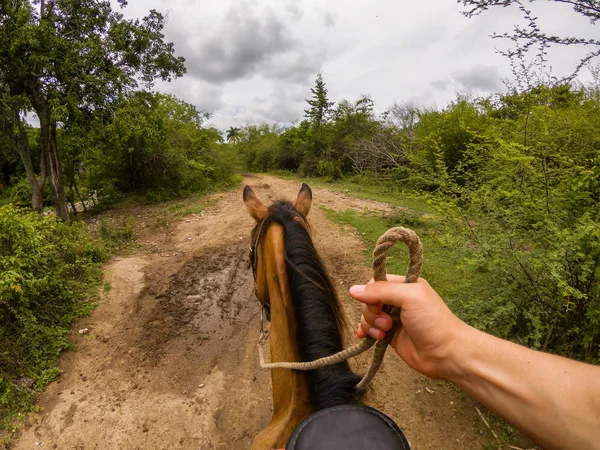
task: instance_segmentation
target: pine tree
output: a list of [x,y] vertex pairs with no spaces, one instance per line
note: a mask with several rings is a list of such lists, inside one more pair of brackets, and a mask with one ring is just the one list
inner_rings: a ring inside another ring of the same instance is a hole
[[314,128],[317,128],[327,121],[327,117],[330,110],[334,104],[334,102],[330,102],[327,96],[327,90],[324,83],[321,71],[317,75],[315,82],[315,87],[311,89],[313,96],[305,101],[310,105],[310,108],[305,110],[305,116],[311,123]]

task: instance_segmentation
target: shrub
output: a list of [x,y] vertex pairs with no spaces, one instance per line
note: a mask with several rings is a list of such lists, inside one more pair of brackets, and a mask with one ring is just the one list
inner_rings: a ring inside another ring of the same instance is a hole
[[[65,224],[60,222],[53,216],[44,217],[36,214],[26,213],[13,205],[7,205],[0,208],[0,423],[8,419],[11,413],[20,408],[25,410],[30,404],[34,392],[39,390],[57,376],[56,358],[61,351],[69,347],[68,335],[72,320],[90,312],[93,307],[91,300],[102,278],[101,263],[110,255],[106,244],[89,236],[84,223]],[[28,379],[33,380],[33,384],[26,383]],[[114,232],[109,238],[115,239]]]
[[[514,94],[494,105],[488,104],[488,129],[474,131],[451,166],[442,156],[431,163],[427,174],[423,165],[413,167],[416,176],[426,177],[435,171],[438,205],[446,222],[452,226],[448,233],[464,236],[464,246],[472,251],[467,262],[472,270],[486,275],[487,285],[472,283],[457,307],[457,313],[477,327],[528,346],[595,363],[600,359],[600,230],[598,223],[600,203],[597,186],[600,173],[597,156],[600,149],[593,130],[600,126],[598,106],[574,94],[568,103],[545,100],[555,94],[547,88],[519,95]],[[462,137],[465,130],[475,130],[482,119],[471,113],[474,107],[446,112],[462,125],[455,130]],[[457,142],[447,128],[446,142]],[[424,146],[420,160],[433,153]],[[439,144],[440,155],[448,155],[444,144]],[[523,114],[519,108],[529,108]]]

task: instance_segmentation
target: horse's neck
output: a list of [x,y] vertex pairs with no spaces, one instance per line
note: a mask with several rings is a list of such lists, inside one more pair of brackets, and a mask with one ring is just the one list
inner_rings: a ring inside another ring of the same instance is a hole
[[[279,225],[272,225],[268,231],[262,248],[265,262],[265,273],[263,278],[266,282],[266,286],[258,286],[259,290],[266,289],[269,297],[271,312],[270,341],[270,353],[272,362],[288,361],[301,361],[300,354],[296,340],[296,323],[294,309],[289,290],[285,262],[283,258],[284,250],[283,233]],[[288,438],[296,426],[312,412],[309,390],[306,373],[287,369],[273,369],[271,373],[273,401],[273,414],[271,422],[267,428],[260,433],[253,448],[272,448],[266,445],[271,445],[275,448],[284,447]],[[264,447],[257,446],[259,440],[263,442]]]

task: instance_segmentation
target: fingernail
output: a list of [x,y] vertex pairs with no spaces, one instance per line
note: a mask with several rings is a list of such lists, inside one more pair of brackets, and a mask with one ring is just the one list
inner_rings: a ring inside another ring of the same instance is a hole
[[365,290],[366,286],[367,285],[355,285],[350,288],[350,293],[353,294],[360,294]]
[[385,328],[387,324],[387,320],[383,318],[378,318],[374,320],[376,326],[381,329]]
[[373,338],[378,339],[380,338],[380,334],[381,332],[379,329],[375,328],[370,328],[369,331],[369,336],[370,334]]

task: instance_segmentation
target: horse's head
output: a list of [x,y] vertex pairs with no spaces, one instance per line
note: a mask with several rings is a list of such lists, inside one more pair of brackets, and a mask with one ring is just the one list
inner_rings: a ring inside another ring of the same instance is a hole
[[[264,285],[262,277],[258,277],[259,268],[258,246],[263,239],[269,225],[275,221],[269,219],[270,209],[265,206],[263,202],[259,199],[250,186],[246,186],[243,193],[243,197],[246,208],[251,217],[256,221],[256,225],[251,233],[250,260],[256,284],[256,293],[258,298],[265,307],[270,320],[270,305],[268,296],[268,292]],[[293,205],[287,202],[278,202],[281,203],[287,203],[292,214],[296,213],[296,220],[300,222],[306,227],[308,227],[306,217],[310,211],[312,204],[312,190],[307,184],[303,183],[301,188]]]

